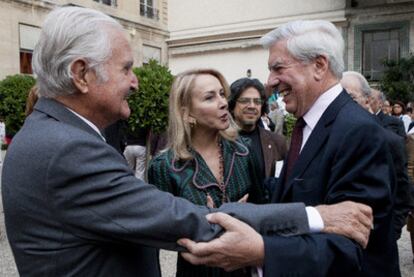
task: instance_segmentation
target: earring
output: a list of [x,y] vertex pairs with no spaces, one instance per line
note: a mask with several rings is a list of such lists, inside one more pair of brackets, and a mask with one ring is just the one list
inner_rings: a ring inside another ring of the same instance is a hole
[[190,117],[188,120],[188,122],[191,128],[194,128],[196,126],[197,122],[195,118]]

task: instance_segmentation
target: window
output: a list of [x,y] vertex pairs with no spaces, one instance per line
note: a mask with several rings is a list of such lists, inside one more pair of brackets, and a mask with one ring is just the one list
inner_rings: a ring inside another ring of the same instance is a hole
[[154,7],[154,0],[140,0],[140,15],[143,16],[153,19],[159,20],[159,10],[155,8]]
[[20,65],[20,73],[27,74],[32,74],[32,66],[31,68],[32,54],[33,50],[39,38],[40,34],[40,28],[23,24],[19,24],[19,33],[20,45],[19,49]]
[[361,72],[369,81],[377,81],[381,79],[385,67],[383,64],[385,60],[397,60],[401,57],[407,56],[409,52],[409,22],[389,22],[387,23],[383,23],[355,26],[355,33],[354,60],[354,70]]
[[93,0],[96,2],[110,6],[115,6],[117,5],[117,1],[115,0]]
[[159,62],[161,62],[161,50],[160,48],[146,45],[143,45],[143,64],[147,64],[148,63],[150,59],[154,59],[158,61]]
[[20,73],[27,74],[33,74],[31,63],[32,61],[32,51],[30,51],[20,50]]
[[369,80],[378,80],[380,79],[385,68],[384,64],[383,64],[385,60],[398,60],[400,57],[400,45],[399,32],[398,28],[393,30],[377,31],[371,31],[363,32],[362,36],[362,72],[365,77]]

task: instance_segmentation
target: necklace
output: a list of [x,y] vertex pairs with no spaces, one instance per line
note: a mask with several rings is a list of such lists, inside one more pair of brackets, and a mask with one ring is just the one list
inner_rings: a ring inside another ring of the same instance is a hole
[[218,184],[219,188],[222,193],[222,203],[223,203],[227,202],[226,195],[226,185],[224,181],[224,161],[222,145],[221,140],[219,137],[217,141],[218,147],[219,166],[219,175]]

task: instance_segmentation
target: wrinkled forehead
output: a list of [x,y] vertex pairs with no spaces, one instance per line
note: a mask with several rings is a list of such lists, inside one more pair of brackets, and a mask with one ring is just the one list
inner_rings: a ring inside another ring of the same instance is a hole
[[287,48],[287,42],[288,41],[284,40],[283,41],[279,41],[275,43],[269,47],[269,51],[268,64],[269,68],[274,66],[283,65],[287,65],[297,60],[290,54],[290,53]]

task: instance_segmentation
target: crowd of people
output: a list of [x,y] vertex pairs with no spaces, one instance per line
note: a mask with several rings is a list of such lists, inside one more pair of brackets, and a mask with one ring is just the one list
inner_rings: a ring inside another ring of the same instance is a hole
[[[3,168],[2,193],[7,233],[20,276],[67,275],[94,276],[160,276],[158,249],[169,249],[181,252],[177,262],[177,276],[400,276],[397,241],[408,217],[413,239],[414,221],[409,212],[414,209],[412,179],[414,175],[414,127],[403,103],[395,102],[390,113],[383,93],[370,87],[366,79],[357,72],[344,72],[344,43],[341,34],[332,23],[322,20],[294,21],[286,23],[262,37],[260,42],[268,51],[269,76],[265,86],[258,79],[240,78],[229,85],[221,73],[213,69],[203,68],[186,70],[175,77],[169,96],[169,118],[165,146],[149,161],[147,179],[143,174],[146,165],[145,150],[132,138],[127,146],[116,135],[130,114],[127,96],[138,88],[139,83],[132,71],[133,55],[122,26],[114,19],[98,11],[77,7],[62,7],[51,12],[44,22],[39,41],[33,53],[33,71],[37,78],[34,100],[24,124],[9,147]],[[283,135],[284,111],[294,115],[296,121],[290,139]]]

